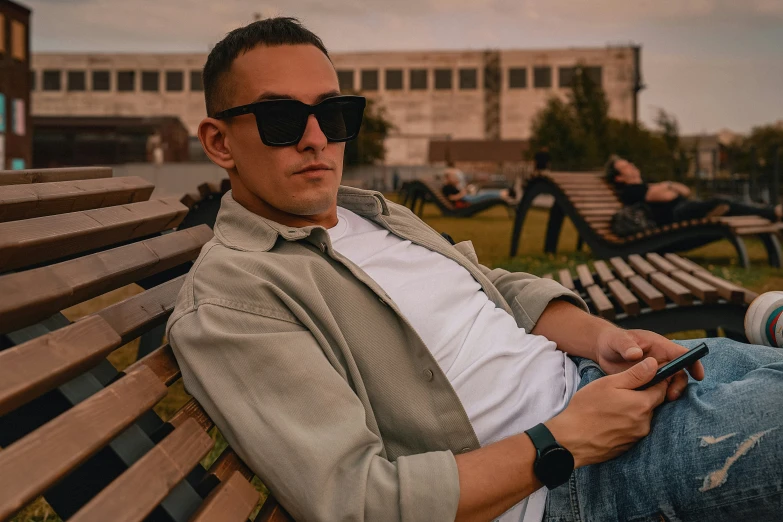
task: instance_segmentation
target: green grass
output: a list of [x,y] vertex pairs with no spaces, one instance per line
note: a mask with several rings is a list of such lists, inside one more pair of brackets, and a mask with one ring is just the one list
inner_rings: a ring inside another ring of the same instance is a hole
[[[574,268],[578,264],[592,262],[590,252],[577,252],[575,248],[577,235],[573,225],[565,220],[556,256],[543,254],[544,237],[548,211],[533,209],[528,215],[521,239],[519,255],[512,259],[508,257],[512,227],[512,222],[504,208],[495,207],[470,218],[444,218],[434,205],[426,205],[424,211],[423,219],[437,231],[449,233],[457,242],[471,239],[481,262],[488,266],[543,275],[561,268]],[[759,241],[747,241],[752,264],[751,270],[746,270],[738,266],[736,252],[728,241],[720,241],[683,254],[696,262],[705,266],[715,274],[758,292],[783,289],[783,270],[766,267],[766,252]],[[130,285],[63,311],[71,321],[143,291],[135,285]],[[164,420],[170,418],[189,398],[180,380],[169,388],[167,396],[155,406],[155,410]],[[39,498],[13,518],[12,522],[60,522],[59,518],[43,499]],[[108,358],[119,371],[135,361],[139,342],[133,341],[112,353]],[[215,447],[201,463],[207,468],[227,445],[221,434],[214,428],[210,434],[216,442]],[[679,339],[704,336],[704,332],[690,331],[671,336]],[[268,490],[255,478],[254,483],[264,499]]]

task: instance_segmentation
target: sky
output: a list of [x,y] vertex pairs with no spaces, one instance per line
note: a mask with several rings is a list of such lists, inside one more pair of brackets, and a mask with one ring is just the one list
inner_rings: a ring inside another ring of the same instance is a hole
[[284,0],[274,1],[242,0],[16,0],[33,9],[32,47],[35,51],[114,52],[206,52],[230,30],[253,20],[254,14],[295,16],[322,38],[329,51],[590,47],[634,43],[642,46],[642,71],[646,88],[640,94],[640,119],[651,126],[658,107],[676,115],[683,135],[725,129],[747,133],[752,127],[783,120],[783,0]]

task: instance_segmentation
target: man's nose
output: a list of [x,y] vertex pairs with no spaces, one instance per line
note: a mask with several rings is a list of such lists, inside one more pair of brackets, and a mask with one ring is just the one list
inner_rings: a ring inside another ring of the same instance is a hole
[[315,151],[322,151],[328,143],[328,141],[325,135],[322,131],[315,116],[311,114],[308,118],[304,134],[297,145],[297,149],[302,152],[308,149],[311,149]]

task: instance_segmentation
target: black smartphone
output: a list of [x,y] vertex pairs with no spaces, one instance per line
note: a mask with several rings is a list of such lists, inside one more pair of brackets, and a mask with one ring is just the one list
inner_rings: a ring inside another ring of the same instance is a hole
[[640,391],[644,390],[659,383],[665,379],[675,374],[679,371],[689,366],[701,358],[709,353],[708,347],[705,343],[701,343],[681,356],[671,361],[658,369],[652,380],[634,390]]

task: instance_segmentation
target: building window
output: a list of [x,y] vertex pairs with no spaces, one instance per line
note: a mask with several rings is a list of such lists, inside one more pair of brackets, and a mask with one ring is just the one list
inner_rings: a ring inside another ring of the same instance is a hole
[[165,76],[166,82],[166,91],[174,91],[178,92],[183,91],[184,87],[184,75],[182,71],[167,71]]
[[389,69],[385,71],[385,90],[403,90],[403,71],[400,69]]
[[96,70],[92,72],[92,91],[109,91],[111,87],[110,86],[110,75],[109,71],[103,70]]
[[602,86],[602,66],[591,66],[584,69],[588,77],[598,86]]
[[[0,93],[0,133],[2,133],[6,132],[6,110],[5,95],[2,93]],[[2,148],[3,143],[0,143],[0,171],[4,169],[3,149]],[[0,142],[2,142],[3,138],[1,134],[0,135]]]
[[523,89],[527,88],[527,68],[509,68],[509,88],[514,89]]
[[378,89],[379,79],[378,70],[361,70],[361,89],[367,91],[377,91]]
[[337,70],[338,81],[340,90],[343,91],[350,91],[354,90],[354,74],[353,70]]
[[67,71],[67,91],[86,91],[86,76],[85,71]]
[[36,89],[36,85],[37,75],[35,70],[30,70],[29,78],[30,86],[30,91],[35,91]]
[[11,161],[11,170],[24,170],[25,168],[25,160],[23,159],[17,158],[13,158]]
[[575,67],[559,67],[558,76],[559,76],[558,83],[559,88],[571,88],[573,85],[574,76],[575,72]]
[[452,89],[452,69],[435,69],[434,73],[435,75],[435,89],[440,90],[448,90]]
[[534,67],[534,88],[552,88],[552,74],[551,67],[546,66],[544,67]]
[[[0,54],[4,54],[6,51],[6,45],[5,18],[3,14],[4,13],[0,13]],[[1,171],[4,167],[2,160],[0,160],[0,169]]]
[[11,20],[11,52],[12,58],[22,61],[26,61],[26,43],[27,45],[26,29],[25,25],[16,20]]
[[61,91],[61,70],[43,70],[43,91]]
[[190,91],[204,91],[202,72],[199,70],[192,70],[190,73]]
[[130,92],[135,91],[135,71],[117,71],[117,90],[121,92]]
[[428,90],[428,71],[425,69],[411,69],[409,75],[409,85],[411,90]]
[[142,91],[149,92],[158,92],[160,89],[160,76],[159,71],[142,71],[142,77],[141,75],[142,85]]
[[474,68],[470,69],[459,69],[459,88],[465,90],[473,89],[477,89],[477,69]]

